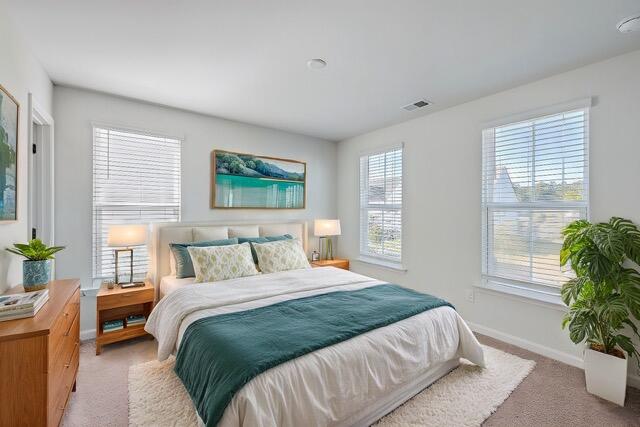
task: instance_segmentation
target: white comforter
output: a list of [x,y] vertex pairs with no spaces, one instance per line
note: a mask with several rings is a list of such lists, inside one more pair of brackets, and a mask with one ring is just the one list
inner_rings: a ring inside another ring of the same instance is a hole
[[[455,358],[462,357],[484,367],[483,351],[478,342],[460,316],[451,307],[440,307],[297,358],[264,372],[245,385],[234,397],[220,422],[220,426],[255,425],[337,425],[354,414],[365,410],[367,406],[428,369]],[[318,268],[261,275],[207,284],[188,285],[171,293],[161,300],[149,317],[145,329],[158,339],[158,360],[164,360],[178,348],[183,333],[193,321],[205,317],[266,306],[277,302],[337,291],[354,290],[376,285],[383,282],[347,271],[333,268]]]

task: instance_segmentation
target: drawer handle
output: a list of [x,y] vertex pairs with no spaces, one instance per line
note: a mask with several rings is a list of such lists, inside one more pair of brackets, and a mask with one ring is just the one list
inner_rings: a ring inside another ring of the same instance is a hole
[[65,368],[69,368],[70,367],[70,363],[64,365]]
[[68,317],[69,315],[68,311],[67,313],[66,311],[64,314],[65,317]]

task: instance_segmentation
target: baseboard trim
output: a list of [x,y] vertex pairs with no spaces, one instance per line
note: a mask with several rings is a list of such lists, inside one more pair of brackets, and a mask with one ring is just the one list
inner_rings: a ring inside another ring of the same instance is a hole
[[473,331],[490,337],[522,348],[541,355],[567,364],[578,368],[583,369],[583,361],[580,357],[564,352],[518,337],[490,328],[471,322],[466,322]]
[[630,374],[627,379],[627,385],[635,388],[640,389],[640,376],[636,375]]
[[[466,322],[473,331],[490,337],[522,348],[541,355],[567,364],[583,370],[583,360],[579,357],[565,352],[559,351],[543,345],[490,328],[471,322]],[[629,374],[627,378],[627,384],[632,387],[640,389],[640,375]],[[635,363],[633,360],[629,363]]]
[[86,341],[91,340],[96,338],[96,332],[95,328],[90,330],[86,330],[80,331],[80,340],[82,341]]

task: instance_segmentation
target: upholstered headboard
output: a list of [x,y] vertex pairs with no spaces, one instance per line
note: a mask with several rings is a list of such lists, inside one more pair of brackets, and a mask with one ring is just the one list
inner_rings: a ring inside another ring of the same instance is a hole
[[214,223],[210,222],[204,223],[181,223],[159,223],[153,224],[149,248],[150,260],[150,277],[157,289],[161,278],[170,274],[170,243],[185,243],[199,241],[223,239],[237,237],[250,237],[271,236],[289,234],[295,238],[300,239],[306,252],[308,248],[307,222],[275,223]]

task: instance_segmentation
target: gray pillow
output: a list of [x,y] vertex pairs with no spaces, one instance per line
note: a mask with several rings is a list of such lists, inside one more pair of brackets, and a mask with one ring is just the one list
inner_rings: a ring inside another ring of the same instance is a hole
[[195,272],[191,258],[187,248],[191,246],[199,247],[222,246],[233,245],[239,243],[237,238],[232,238],[228,239],[223,239],[219,240],[184,243],[172,243],[169,245],[174,257],[176,266],[176,278],[182,278],[195,277]]

